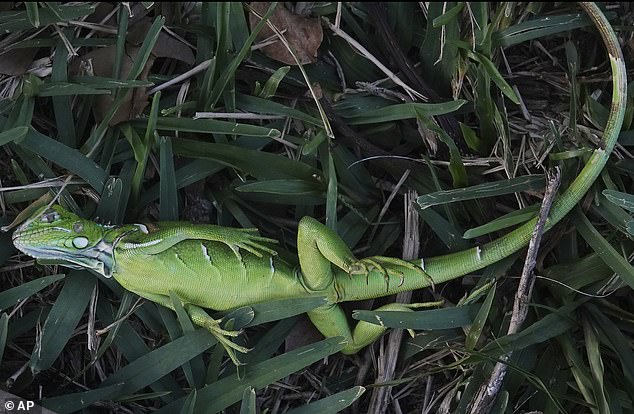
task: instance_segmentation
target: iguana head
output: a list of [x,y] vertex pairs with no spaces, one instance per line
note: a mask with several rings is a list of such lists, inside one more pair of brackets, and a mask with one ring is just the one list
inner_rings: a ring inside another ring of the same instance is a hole
[[56,263],[75,268],[86,268],[91,269],[107,277],[111,277],[114,264],[113,251],[113,239],[109,226],[103,226],[81,218],[58,205],[40,208],[24,223],[14,231],[12,239],[15,247],[24,253],[46,263]]

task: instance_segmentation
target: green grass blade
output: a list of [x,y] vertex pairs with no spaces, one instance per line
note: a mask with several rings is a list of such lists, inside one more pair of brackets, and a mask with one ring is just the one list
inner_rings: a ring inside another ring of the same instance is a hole
[[250,30],[247,21],[242,4],[237,2],[228,2],[230,9],[230,15],[228,19],[229,29],[231,44],[230,46],[235,50],[239,50],[248,40]]
[[572,338],[562,335],[561,337],[557,338],[569,367],[580,393],[591,406],[594,406],[594,397],[592,391],[592,385],[590,372],[585,364],[584,360],[576,348],[576,345],[572,343]]
[[275,95],[278,88],[279,84],[290,70],[290,66],[283,66],[276,70],[266,82],[262,88],[262,91],[257,96],[264,99],[269,99]]
[[[155,44],[164,22],[164,16],[156,17],[135,57],[133,64],[128,75],[127,80],[135,80],[142,72],[150,56],[152,50]],[[107,130],[111,121],[118,110],[128,92],[127,88],[121,88],[118,92],[112,105],[102,120],[93,131],[90,137],[84,145],[89,142],[94,143],[100,142]]]
[[596,199],[598,202],[591,207],[591,212],[598,215],[603,218],[613,227],[625,235],[629,235],[628,229],[628,225],[632,220],[632,216],[627,211],[616,204],[609,201],[608,202],[606,197],[602,195],[597,195]]
[[514,211],[483,225],[465,231],[463,238],[466,239],[471,239],[492,233],[496,231],[502,230],[518,224],[521,224],[528,221],[536,216],[540,206],[536,204],[531,206]]
[[13,288],[0,292],[0,310],[5,310],[47,287],[53,283],[64,278],[65,274],[57,274],[39,278],[22,284]]
[[[177,190],[204,179],[221,171],[225,166],[210,160],[196,159],[175,170],[175,184]],[[139,206],[144,206],[150,202],[160,198],[160,183],[158,183],[144,191],[140,198]]]
[[508,335],[499,338],[483,347],[481,351],[489,353],[493,355],[499,355],[503,352],[508,352],[526,348],[532,345],[544,343],[569,331],[575,324],[575,320],[571,313],[581,304],[578,302],[572,302],[543,317],[516,334]]
[[[96,357],[99,358],[109,349],[114,340],[117,335],[122,324],[120,323],[114,326],[108,333],[105,339],[101,343],[96,353]],[[128,311],[132,304],[133,296],[135,295],[125,290],[120,302],[118,310],[114,319],[117,320],[121,319]]]
[[468,305],[464,306],[415,312],[389,311],[375,311],[355,310],[352,315],[353,319],[368,322],[374,324],[393,328],[412,329],[430,330],[447,329],[469,325],[473,323],[480,306],[476,305]]
[[465,348],[468,350],[473,350],[477,344],[482,332],[487,319],[489,316],[496,290],[496,286],[494,283],[488,293],[475,318],[473,323],[470,328],[465,341]]
[[34,130],[30,130],[24,139],[18,144],[21,146],[65,168],[81,177],[99,193],[103,191],[108,175],[100,166],[80,152]]
[[26,9],[26,13],[29,20],[29,21],[33,27],[38,28],[40,27],[40,23],[39,10],[37,6],[37,2],[24,2],[25,7]]
[[[127,361],[134,361],[148,354],[153,351],[145,342],[143,338],[132,328],[131,324],[124,320],[118,327],[119,331],[114,337],[114,341],[117,350],[121,352]],[[165,375],[159,380],[152,383],[149,387],[155,392],[170,391],[172,395],[178,395],[181,388],[174,378],[170,375]],[[155,331],[160,332],[163,327],[158,320],[158,317],[142,307],[135,312],[148,328]],[[100,320],[107,324],[113,322],[116,315],[103,301],[98,302],[97,313]],[[175,397],[170,396],[162,398],[167,402],[173,401]]]
[[425,117],[424,114],[420,113],[418,109],[414,109],[418,114],[418,120],[427,128],[436,133],[441,142],[442,142],[449,148],[450,158],[449,170],[452,176],[454,187],[465,187],[468,183],[468,178],[465,166],[464,165],[461,154],[455,142],[444,130],[439,127],[430,119]]
[[179,216],[178,211],[178,199],[176,179],[174,168],[174,163],[171,139],[167,137],[161,137],[159,145],[160,147],[160,220],[177,220]]
[[179,412],[181,414],[193,414],[196,403],[197,395],[197,391],[198,390],[194,389],[192,391],[185,400],[182,405]]
[[504,95],[517,105],[519,105],[519,98],[510,85],[505,80],[491,60],[482,54],[468,51],[469,56],[473,59],[480,63],[485,70],[493,81],[503,93]]
[[609,201],[631,212],[634,212],[634,195],[613,190],[604,190],[602,193]]
[[62,351],[66,344],[73,335],[77,325],[87,306],[96,283],[96,278],[87,271],[71,271],[66,278],[64,285],[43,326],[42,330],[41,345],[33,350],[30,365],[33,372],[39,372],[50,368]]
[[77,95],[105,95],[112,93],[108,90],[97,89],[82,85],[63,82],[47,82],[40,86],[37,96],[42,97],[53,97]]
[[455,226],[433,209],[425,209],[423,210],[419,208],[418,211],[425,223],[429,225],[432,230],[447,247],[452,250],[468,248],[469,244],[459,235],[463,234],[463,230]]
[[0,362],[1,364],[6,345],[9,328],[8,323],[9,318],[7,314],[3,312],[0,317]]
[[296,324],[298,317],[289,317],[280,320],[261,337],[249,353],[245,355],[241,358],[242,362],[248,365],[266,361],[268,359],[275,353],[284,342]]
[[154,47],[165,21],[164,17],[160,16],[155,18],[151,26],[148,30],[144,38],[144,40],[137,54],[131,69],[127,78],[127,80],[133,80],[138,78],[146,64]]
[[[239,378],[237,374],[230,375],[198,391],[197,400],[197,408],[211,412],[217,412],[241,400],[244,390],[249,387],[257,389],[262,388],[325,357],[341,350],[344,346],[343,337],[334,337],[313,344],[302,347],[266,361],[247,367],[243,376]],[[156,412],[156,414],[162,414],[171,413],[174,406],[180,403],[180,399],[174,403],[166,406]]]
[[7,336],[7,341],[12,341],[30,331],[35,329],[36,325],[39,325],[41,321],[47,317],[51,309],[49,306],[45,306],[45,307],[33,310],[20,318],[13,317],[9,322],[9,332]]
[[307,195],[316,196],[324,196],[324,189],[322,184],[312,181],[293,179],[280,179],[278,180],[266,180],[250,182],[235,187],[235,191],[242,193],[258,193],[270,195],[288,195],[303,196]]
[[[326,297],[309,297],[311,298],[291,299],[283,299],[259,303],[246,307],[252,310],[255,316],[245,327],[257,325],[286,318],[307,312],[327,303]],[[226,315],[226,317],[231,318],[233,314],[243,308],[238,309]]]
[[506,180],[501,180],[459,189],[439,191],[418,197],[416,201],[422,210],[433,206],[460,201],[491,197],[524,191],[541,189],[544,185],[544,176],[540,174],[522,176]]
[[240,410],[240,414],[257,414],[256,409],[256,395],[255,390],[251,387],[247,387],[244,391]]
[[128,137],[133,149],[135,159],[137,163],[134,174],[132,178],[131,189],[131,194],[132,200],[137,200],[140,193],[146,170],[149,155],[154,145],[154,140],[156,132],[156,123],[161,93],[157,92],[153,97],[150,111],[150,115],[146,125],[145,133],[142,139],[134,134]]
[[442,27],[434,27],[434,22],[438,17],[442,20],[445,13],[446,7],[451,7],[453,3],[430,2],[427,11],[427,19],[426,30],[424,34],[424,39],[420,44],[420,60],[422,64],[422,68],[426,80],[430,85],[434,85],[434,89],[441,94],[448,95],[450,91],[452,77],[456,72],[457,67],[458,51],[456,46],[454,46],[453,41],[459,39],[460,32],[459,19],[446,19]]
[[105,186],[104,191],[101,196],[100,202],[95,212],[94,217],[115,224],[122,224],[125,208],[121,205],[122,201],[122,197],[124,189],[123,181],[119,178],[111,177],[107,182]]
[[314,176],[320,177],[321,173],[317,170],[304,163],[261,151],[252,150],[230,145],[209,143],[184,139],[180,139],[173,142],[174,154],[186,157],[208,159],[237,169],[250,174],[257,178],[266,179],[297,178],[309,181],[317,181]]
[[221,96],[230,80],[234,77],[235,73],[239,66],[251,50],[251,46],[257,35],[264,26],[267,20],[273,13],[277,5],[277,2],[272,2],[263,17],[256,26],[252,28],[251,33],[239,50],[237,54],[225,68],[214,85],[208,100],[207,105],[207,109],[213,109]]
[[118,27],[117,31],[119,35],[116,40],[116,50],[113,64],[112,77],[116,79],[121,78],[121,69],[126,43],[126,37],[125,35],[128,31],[130,17],[124,5],[120,4],[118,8]]
[[328,168],[324,168],[328,181],[326,193],[326,220],[325,224],[332,230],[336,232],[337,228],[338,184],[337,171],[336,171],[330,146],[324,144],[325,153],[322,157],[322,166],[326,167]]
[[462,107],[467,101],[461,100],[455,100],[442,103],[433,104],[415,103],[409,103],[389,105],[379,109],[367,111],[360,111],[354,116],[346,116],[346,122],[351,125],[359,125],[370,124],[408,119],[415,119],[422,116],[429,117],[447,114],[455,111]]
[[[280,130],[252,125],[209,119],[197,119],[166,117],[162,117],[157,120],[156,130],[170,131],[191,132],[203,134],[225,134],[230,135],[232,134],[258,137],[277,138],[281,136]],[[133,121],[131,125],[145,126],[145,121]]]
[[125,384],[122,394],[130,394],[153,383],[211,347],[216,341],[210,333],[202,329],[198,329],[140,357],[119,370],[102,382],[103,387],[120,383]]
[[436,29],[442,26],[447,24],[455,18],[462,10],[465,4],[461,2],[456,5],[439,16],[433,19],[433,28]]
[[[55,117],[58,135],[58,140],[65,145],[72,148],[76,148],[76,132],[70,96],[55,96],[51,100]],[[56,45],[51,76],[51,82],[59,83],[63,84],[68,82],[68,51],[61,39]],[[64,32],[65,35],[72,38],[72,32],[69,30]]]
[[493,35],[493,39],[496,44],[503,47],[507,47],[521,43],[530,40],[536,39],[555,34],[570,31],[574,29],[593,25],[588,17],[581,13],[570,14],[555,16],[551,16],[529,20],[523,22],[512,26]]
[[76,412],[97,402],[111,400],[122,394],[125,384],[120,383],[79,393],[75,393],[44,399],[41,405],[46,408],[60,414]]
[[97,89],[110,89],[131,88],[153,86],[152,82],[145,80],[122,80],[114,78],[109,78],[97,76],[74,76],[69,80],[74,84],[88,86]]
[[[96,5],[83,3],[84,4],[64,5],[58,6],[56,14],[47,8],[40,8],[36,11],[39,16],[39,26],[45,26],[54,23],[60,23],[81,18],[92,14],[95,10]],[[9,11],[0,13],[0,33],[7,33],[16,32],[22,30],[32,29],[34,27],[29,17],[29,12],[26,11],[22,12]]]
[[286,116],[303,121],[312,125],[319,127],[323,125],[322,121],[300,110],[286,106],[280,103],[254,96],[237,93],[236,96],[236,103],[237,107],[245,111],[256,113],[274,115]]
[[[183,369],[186,375],[189,385],[193,388],[198,388],[203,386],[205,373],[202,355],[198,355],[183,365]],[[190,334],[194,332],[195,328],[191,320],[187,314],[181,302],[173,291],[170,291],[170,298],[173,305],[183,334]]]
[[[4,220],[0,218],[0,265],[4,264],[9,258],[15,254],[16,249],[11,239],[12,235],[10,232],[4,232],[3,229],[4,225],[8,225],[10,224],[9,220]],[[2,308],[2,301],[0,301],[0,311]],[[7,194],[5,192],[5,202],[7,202],[6,197]],[[1,297],[3,292],[0,292],[0,297]]]
[[611,413],[605,392],[604,383],[604,365],[601,357],[599,340],[595,328],[586,317],[581,319],[584,335],[584,343],[592,377],[593,388],[593,392],[595,399],[595,403],[600,414],[609,414]]
[[4,145],[10,142],[19,142],[29,133],[29,128],[24,126],[18,126],[0,133],[0,146]]
[[338,393],[298,408],[293,409],[287,412],[287,414],[335,414],[340,412],[351,405],[353,403],[365,392],[365,387],[357,386]]
[[606,316],[602,310],[593,305],[589,305],[588,308],[596,322],[594,326],[600,331],[599,334],[603,341],[608,343],[620,361],[624,376],[631,386],[634,386],[634,352],[630,346],[628,337],[620,330],[619,326]]
[[601,258],[614,272],[618,274],[621,279],[631,287],[634,288],[634,269],[627,259],[620,254],[596,229],[582,212],[575,210],[574,215],[576,228],[584,239]]

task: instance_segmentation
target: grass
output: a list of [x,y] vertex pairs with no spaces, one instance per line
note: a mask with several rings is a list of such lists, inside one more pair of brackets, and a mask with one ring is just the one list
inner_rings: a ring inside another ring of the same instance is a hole
[[[563,172],[562,189],[577,175],[604,127],[611,93],[610,70],[599,36],[577,6],[561,3],[430,3],[424,10],[419,3],[283,3],[301,17],[317,18],[324,35],[317,51],[290,54],[291,63],[315,54],[314,62],[292,65],[269,58],[267,46],[286,53],[285,43],[255,36],[269,27],[250,19],[251,7],[238,3],[132,3],[128,4],[28,2],[4,5],[0,15],[0,99],[0,224],[7,225],[36,201],[52,197],[81,216],[115,224],[178,219],[260,229],[294,257],[298,219],[309,214],[334,229],[359,256],[430,257],[486,243],[536,215],[544,189],[544,173],[558,165]],[[235,327],[246,326],[246,334],[237,339],[254,350],[241,357],[248,365],[236,369],[208,332],[193,327],[180,308],[176,313],[141,300],[112,281],[85,271],[38,263],[15,251],[9,233],[0,233],[0,371],[6,390],[56,411],[151,412],[329,413],[438,412],[465,413],[497,361],[504,361],[509,368],[490,412],[634,413],[633,270],[629,260],[633,250],[631,123],[634,107],[630,98],[620,143],[599,180],[573,213],[544,236],[537,258],[537,279],[526,320],[517,333],[506,335],[524,251],[474,274],[429,290],[413,292],[412,302],[427,302],[439,309],[424,309],[386,323],[417,330],[400,341],[390,334],[353,357],[340,354],[341,340],[319,338],[300,314],[321,304],[319,299],[264,303],[236,310],[230,315]],[[632,13],[626,4],[604,5],[629,60]],[[370,310],[395,299],[386,298],[345,305],[356,320],[374,320]],[[279,33],[288,41],[294,33],[274,17]],[[273,15],[271,7],[256,13]]]

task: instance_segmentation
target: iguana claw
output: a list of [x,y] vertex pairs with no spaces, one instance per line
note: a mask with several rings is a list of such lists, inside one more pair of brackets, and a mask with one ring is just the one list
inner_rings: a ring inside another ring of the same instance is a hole
[[234,229],[239,236],[235,238],[227,238],[224,242],[231,247],[234,252],[239,255],[238,251],[241,249],[248,251],[258,257],[262,257],[263,252],[272,256],[277,255],[277,251],[264,244],[264,243],[273,244],[278,244],[277,240],[259,236],[256,229]]
[[238,331],[226,330],[220,327],[220,322],[212,319],[213,322],[207,323],[205,327],[216,339],[224,348],[232,361],[236,366],[245,365],[239,361],[234,350],[243,353],[248,353],[251,349],[237,344],[231,341],[228,337],[237,337],[244,331],[240,330]]

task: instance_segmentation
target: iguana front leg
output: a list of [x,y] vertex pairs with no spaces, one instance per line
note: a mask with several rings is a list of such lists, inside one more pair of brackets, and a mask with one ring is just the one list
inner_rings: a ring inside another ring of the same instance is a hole
[[[368,345],[376,341],[387,329],[386,327],[363,321],[358,322],[352,331],[347,318],[339,304],[321,306],[307,313],[311,321],[320,332],[327,338],[329,337],[342,336],[347,339],[347,343],[341,352],[348,355],[356,353]],[[412,311],[411,306],[407,304],[391,303],[375,309],[375,311]]]
[[200,240],[221,242],[229,246],[240,260],[241,258],[239,250],[242,249],[259,257],[264,254],[277,255],[276,251],[265,244],[278,244],[277,240],[259,236],[257,229],[231,228],[212,225],[192,225],[187,223],[173,222],[164,222],[154,225],[137,225],[138,230],[130,233],[122,240],[124,249],[135,249],[138,253],[151,255],[160,253],[185,240]]
[[[249,352],[248,348],[238,345],[231,341],[229,337],[235,337],[241,334],[241,331],[230,331],[221,328],[221,320],[217,320],[208,315],[205,310],[195,305],[188,303],[184,303],[183,306],[193,323],[208,330],[226,350],[229,356],[235,365],[243,365],[238,359],[234,351],[245,353]],[[144,293],[141,296],[164,307],[174,310],[174,306],[170,297],[158,294]]]
[[[298,235],[298,255],[305,286],[309,289],[314,291],[327,290],[333,286],[334,280],[332,264],[351,275],[364,274],[367,278],[371,269],[375,268],[386,277],[390,274],[403,275],[399,268],[411,269],[428,277],[421,269],[406,261],[393,258],[386,258],[378,256],[357,260],[343,240],[334,232],[313,218],[305,217],[299,222]],[[384,333],[387,328],[366,322],[359,322],[352,331],[347,318],[339,304],[333,303],[320,307],[308,312],[309,319],[325,337],[343,336],[348,342],[342,351],[346,354],[353,354],[377,339]],[[411,311],[410,306],[396,303],[382,306],[376,310],[395,311]]]

